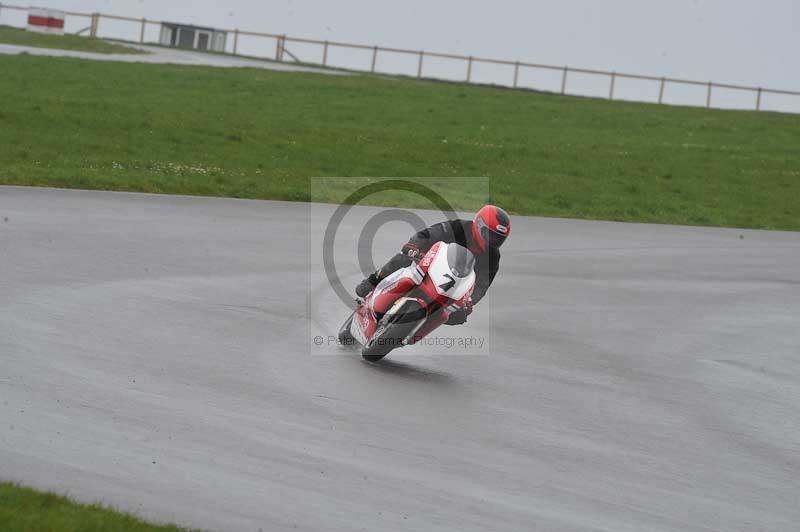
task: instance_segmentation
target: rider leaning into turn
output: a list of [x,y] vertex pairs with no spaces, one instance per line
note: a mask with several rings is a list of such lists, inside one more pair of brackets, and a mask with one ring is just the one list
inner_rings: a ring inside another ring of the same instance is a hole
[[386,277],[398,270],[422,259],[436,242],[456,243],[470,250],[476,257],[475,269],[476,283],[472,297],[472,304],[451,314],[447,325],[457,325],[465,323],[468,315],[472,312],[472,305],[477,304],[484,296],[495,277],[499,268],[500,254],[499,249],[510,234],[511,226],[508,214],[501,208],[491,205],[487,205],[480,209],[472,221],[459,219],[441,222],[416,233],[388,263],[365,279],[356,287],[355,292],[359,297],[364,298]]

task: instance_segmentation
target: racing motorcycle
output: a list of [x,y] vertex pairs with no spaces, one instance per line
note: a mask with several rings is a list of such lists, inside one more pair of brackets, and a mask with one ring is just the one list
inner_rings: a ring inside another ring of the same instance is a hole
[[356,299],[357,308],[343,324],[338,334],[339,344],[343,346],[360,346],[363,358],[372,362],[378,362],[396,348],[417,343],[448,320],[451,313],[470,304],[475,284],[475,257],[467,248],[453,243],[437,242],[419,262],[397,271],[383,279],[363,300]]

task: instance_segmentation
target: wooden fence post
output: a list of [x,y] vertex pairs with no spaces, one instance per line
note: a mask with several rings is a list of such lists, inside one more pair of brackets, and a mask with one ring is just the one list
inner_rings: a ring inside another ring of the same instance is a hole
[[565,66],[563,72],[561,89],[561,93],[562,95],[566,94],[566,90],[567,78],[569,69],[568,66]]
[[237,55],[238,51],[239,30],[237,27],[234,32],[234,34],[233,55]]
[[762,89],[760,86],[757,91],[756,111],[760,111],[761,109],[762,93]]
[[99,19],[100,15],[98,13],[94,13],[91,15],[90,34],[90,38],[96,38],[98,33]]
[[708,84],[707,93],[706,104],[706,108],[710,108],[711,104],[712,93],[713,83],[709,81]]
[[658,103],[661,104],[663,103],[663,99],[665,87],[666,80],[667,79],[662,77],[661,81],[660,82],[659,96]]
[[329,44],[327,40],[324,43],[323,53],[323,57],[322,66],[327,66],[328,52]]
[[613,100],[614,96],[615,84],[616,76],[616,72],[612,72],[610,78],[609,100]]
[[513,88],[517,88],[518,84],[518,80],[519,68],[520,65],[518,60],[515,64],[514,71],[514,75]]
[[147,21],[146,18],[142,18],[140,36],[140,44],[143,44],[144,42],[145,33]]
[[420,78],[422,77],[423,64],[424,56],[424,51],[420,51],[419,54],[418,68],[417,77]]
[[473,57],[469,56],[468,61],[468,65],[466,81],[469,82],[467,83],[471,82],[471,75],[472,71]]
[[281,59],[281,38],[279,35],[276,39],[275,61],[280,61]]
[[375,72],[377,56],[378,52],[378,47],[377,45],[373,47],[373,52],[371,66],[371,73]]

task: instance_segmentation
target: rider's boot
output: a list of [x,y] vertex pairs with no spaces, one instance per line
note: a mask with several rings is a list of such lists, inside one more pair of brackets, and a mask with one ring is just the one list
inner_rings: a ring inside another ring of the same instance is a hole
[[413,259],[402,253],[398,253],[389,260],[385,265],[358,284],[355,291],[359,298],[364,298],[378,285],[380,281],[396,271],[413,263]]
[[369,293],[373,291],[380,281],[376,274],[374,273],[359,283],[356,287],[355,292],[358,297],[365,298]]

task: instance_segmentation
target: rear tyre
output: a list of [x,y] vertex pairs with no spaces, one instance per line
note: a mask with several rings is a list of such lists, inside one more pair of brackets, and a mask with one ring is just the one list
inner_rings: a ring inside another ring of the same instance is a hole
[[386,356],[394,349],[402,346],[404,341],[419,325],[420,319],[409,319],[409,316],[417,318],[424,313],[419,303],[415,301],[408,301],[397,313],[393,315],[384,323],[380,325],[368,344],[362,348],[362,357],[369,362],[378,362]]

